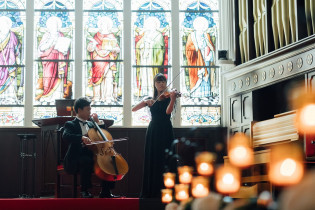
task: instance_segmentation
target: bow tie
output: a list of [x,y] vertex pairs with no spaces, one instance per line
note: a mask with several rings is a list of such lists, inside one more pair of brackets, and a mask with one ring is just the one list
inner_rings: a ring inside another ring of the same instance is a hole
[[82,121],[78,119],[79,121],[83,126],[87,124],[87,121]]

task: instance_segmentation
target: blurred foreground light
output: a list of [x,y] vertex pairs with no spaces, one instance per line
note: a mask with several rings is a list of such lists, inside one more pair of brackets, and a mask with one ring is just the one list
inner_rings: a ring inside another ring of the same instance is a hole
[[183,184],[190,184],[192,179],[192,176],[193,168],[188,166],[182,166],[177,168],[178,170],[179,182]]
[[196,155],[195,160],[198,174],[206,176],[211,176],[209,175],[213,174],[214,169],[213,164],[214,159],[215,161],[215,154],[208,152],[201,152]]
[[253,158],[254,158],[253,154],[253,150],[250,145],[250,141],[248,137],[243,133],[239,132],[234,135],[229,141],[228,150],[228,154],[230,163],[238,167],[243,168],[249,167],[253,162]]
[[175,196],[176,200],[181,201],[187,200],[189,197],[189,185],[185,184],[176,184],[175,187]]
[[303,154],[302,150],[299,145],[293,144],[284,144],[282,145],[278,145],[271,148],[269,173],[268,173],[270,181],[275,185],[284,186],[292,185],[296,184],[300,182],[302,178],[304,173]]
[[200,176],[192,178],[192,182],[191,189],[193,197],[198,198],[207,196],[209,193],[209,182],[208,178]]
[[173,188],[175,184],[175,178],[176,174],[174,173],[173,173],[167,172],[169,173],[165,173],[163,174],[164,180],[164,184],[166,188]]
[[300,109],[298,111],[296,117],[296,126],[299,132],[299,133],[314,134],[315,134],[315,103],[310,103],[308,104],[307,104]]
[[239,169],[231,165],[224,165],[217,169],[216,172],[215,179],[216,177],[216,187],[219,192],[225,194],[234,193],[238,191],[240,187],[240,173]]
[[162,198],[161,196],[162,203],[169,203],[173,200],[172,191],[173,193],[172,189],[163,189],[161,190]]

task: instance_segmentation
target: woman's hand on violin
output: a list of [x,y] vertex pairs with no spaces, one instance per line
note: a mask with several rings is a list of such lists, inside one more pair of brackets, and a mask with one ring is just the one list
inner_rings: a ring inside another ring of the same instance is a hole
[[170,91],[170,96],[171,100],[175,100],[177,97],[178,92],[177,91],[176,89]]
[[91,144],[92,141],[90,140],[91,139],[85,136],[82,136],[82,142],[86,145]]

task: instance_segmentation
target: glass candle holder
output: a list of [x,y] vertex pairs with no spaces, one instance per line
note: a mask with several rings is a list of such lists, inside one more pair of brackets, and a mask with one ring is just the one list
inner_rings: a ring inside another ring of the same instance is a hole
[[234,193],[238,191],[240,187],[240,172],[238,168],[234,167],[231,165],[225,165],[223,166],[222,166],[216,170],[216,187],[219,192],[225,194]]
[[313,134],[315,134],[315,103],[313,102],[314,103],[309,103],[305,105],[297,111],[296,120],[295,124],[297,128],[300,133]]
[[192,179],[191,190],[193,197],[198,198],[207,196],[209,193],[209,182],[208,178],[200,176],[196,177],[195,177]]
[[178,167],[178,170],[179,182],[183,184],[187,184],[191,183],[192,177],[193,168],[188,166],[181,166],[183,167]]
[[304,174],[303,153],[302,148],[298,145],[292,144],[290,145],[283,145],[275,146],[271,148],[270,157],[270,165],[268,175],[270,180],[274,185],[285,186],[292,185],[296,184],[300,182]]
[[176,184],[175,187],[175,196],[176,200],[181,201],[187,200],[189,197],[189,185],[185,184]]
[[163,174],[164,180],[164,184],[166,188],[173,188],[175,184],[175,178],[176,174],[174,173],[173,173],[167,172],[169,173],[165,173]]
[[161,192],[161,199],[162,203],[170,203],[173,199],[173,194],[172,196],[173,190],[171,189],[162,189]]
[[207,152],[201,152],[196,155],[195,160],[198,174],[205,176],[209,176],[212,174],[213,174],[214,169],[212,164],[215,158],[215,156],[213,153]]
[[238,167],[243,168],[249,167],[253,162],[254,158],[253,154],[253,150],[250,145],[250,141],[248,137],[243,133],[239,132],[240,133],[237,133],[230,139],[228,147],[229,147],[228,152],[229,159],[230,163]]

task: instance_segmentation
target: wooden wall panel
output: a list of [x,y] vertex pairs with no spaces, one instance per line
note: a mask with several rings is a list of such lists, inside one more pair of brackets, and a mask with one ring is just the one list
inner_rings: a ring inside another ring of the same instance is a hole
[[[36,148],[38,156],[36,159],[36,182],[35,191],[36,197],[43,196],[54,196],[54,179],[55,169],[54,165],[57,157],[54,152],[55,144],[51,142],[43,147],[43,141],[41,138],[41,132],[40,128],[0,128],[0,141],[2,145],[0,148],[0,165],[2,169],[0,175],[0,198],[17,198],[20,194],[19,188],[20,164],[20,158],[19,137],[15,134],[22,133],[33,133],[37,135],[37,142]],[[128,137],[128,141],[116,142],[114,146],[116,151],[122,155],[128,162],[130,169],[122,181],[117,182],[114,193],[124,195],[128,197],[138,197],[141,189],[142,172],[144,156],[144,148],[146,128],[117,128],[113,127],[108,130],[114,138]],[[205,128],[174,128],[175,137],[179,139],[183,137],[199,144],[205,149],[212,151],[216,151],[216,145],[220,144],[225,145],[226,129],[218,127]],[[218,154],[223,157],[225,151],[223,148]],[[28,161],[27,169],[31,170],[32,163]],[[28,183],[32,182],[32,176],[26,177]],[[27,185],[26,193],[30,193],[30,186]],[[52,167],[43,167],[43,164],[50,165]],[[47,151],[41,151],[44,147]]]

